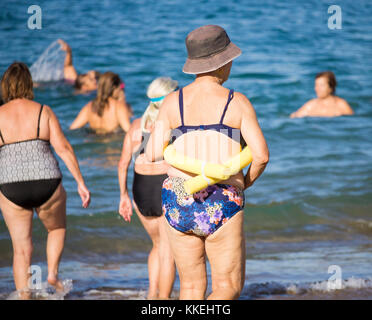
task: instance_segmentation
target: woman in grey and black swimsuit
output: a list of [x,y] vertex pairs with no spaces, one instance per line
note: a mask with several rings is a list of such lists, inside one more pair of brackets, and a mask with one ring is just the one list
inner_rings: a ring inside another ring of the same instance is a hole
[[2,94],[5,103],[0,109],[0,208],[11,236],[13,247],[13,269],[15,285],[22,298],[29,298],[28,283],[28,271],[31,262],[32,246],[32,225],[33,209],[35,209],[42,222],[48,231],[47,249],[48,271],[48,282],[58,290],[63,290],[62,284],[58,279],[58,268],[63,249],[66,229],[66,193],[61,183],[62,175],[58,163],[51,150],[50,144],[64,162],[78,184],[78,191],[84,208],[88,207],[90,200],[90,195],[80,171],[77,159],[71,146],[65,137],[60,126],[57,118],[50,107],[32,101],[33,97],[33,85],[31,75],[26,65],[15,61],[5,72],[1,81]]

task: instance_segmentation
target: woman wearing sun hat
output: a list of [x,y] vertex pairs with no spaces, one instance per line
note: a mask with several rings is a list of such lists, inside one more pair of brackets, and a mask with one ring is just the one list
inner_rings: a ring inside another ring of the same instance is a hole
[[226,180],[206,188],[194,194],[188,194],[184,188],[184,182],[195,175],[172,167],[168,171],[168,178],[163,182],[162,203],[166,228],[180,278],[180,299],[205,299],[207,280],[205,254],[207,255],[211,266],[212,292],[207,299],[237,299],[243,287],[245,276],[245,244],[243,228],[244,189],[248,188],[263,173],[269,158],[269,154],[265,139],[258,124],[254,108],[243,94],[222,86],[229,76],[233,60],[241,54],[241,50],[231,42],[225,30],[219,26],[207,25],[192,31],[186,38],[188,57],[182,72],[197,75],[193,82],[177,91],[168,95],[164,101],[146,150],[146,155],[149,160],[156,161],[162,158],[164,147],[171,138],[176,149],[185,155],[208,162],[222,163],[234,156],[247,144],[252,151],[253,161],[245,176],[242,171]]

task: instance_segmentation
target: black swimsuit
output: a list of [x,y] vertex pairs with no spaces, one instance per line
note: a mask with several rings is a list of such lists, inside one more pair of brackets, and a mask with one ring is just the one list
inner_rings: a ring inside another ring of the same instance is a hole
[[0,130],[0,137],[3,143],[0,147],[0,190],[5,197],[12,202],[24,208],[34,208],[39,207],[47,201],[53,194],[59,185],[62,179],[62,175],[57,161],[52,152],[49,141],[45,140],[39,138],[40,124],[40,120],[43,106],[42,104],[39,114],[37,132],[37,138],[6,144]]
[[[133,198],[140,212],[143,216],[154,217],[158,217],[162,215],[161,193],[163,182],[168,176],[167,174],[155,175],[146,175],[140,174],[134,171],[134,177],[133,184],[132,188]],[[136,159],[139,155],[144,153],[148,141],[151,133],[146,132],[142,132],[142,142],[139,148],[134,155]]]

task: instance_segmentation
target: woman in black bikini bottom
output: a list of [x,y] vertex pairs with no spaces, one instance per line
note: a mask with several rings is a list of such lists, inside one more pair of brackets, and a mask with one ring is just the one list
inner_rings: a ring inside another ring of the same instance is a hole
[[171,92],[177,88],[177,82],[168,78],[157,78],[150,85],[148,89],[147,94],[150,99],[150,104],[141,118],[134,120],[124,140],[122,155],[119,164],[118,170],[121,195],[119,212],[126,221],[130,221],[132,213],[132,204],[126,187],[127,171],[133,154],[135,159],[133,187],[133,204],[136,212],[139,218],[154,244],[148,258],[149,285],[148,296],[149,299],[158,298],[169,298],[172,290],[175,274],[175,268],[168,241],[164,227],[162,214],[161,191],[163,182],[167,177],[166,173],[169,168],[163,160],[155,164],[148,162],[144,156],[144,152],[152,127],[164,98]]

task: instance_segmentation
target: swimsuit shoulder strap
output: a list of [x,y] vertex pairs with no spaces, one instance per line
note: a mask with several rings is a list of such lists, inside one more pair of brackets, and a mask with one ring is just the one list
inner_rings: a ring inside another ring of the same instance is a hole
[[40,124],[41,115],[44,105],[41,105],[41,106],[38,118],[37,134],[37,138],[39,138]]
[[3,143],[4,145],[5,143],[5,142],[2,135],[1,130],[0,131],[0,137]]
[[184,126],[184,122],[183,109],[183,89],[184,88],[180,87],[179,94],[179,105],[181,120],[182,126]]
[[234,91],[232,88],[229,92],[228,99],[226,104],[222,115],[220,120],[220,124],[223,124],[223,122],[228,106],[230,102],[233,98]]

